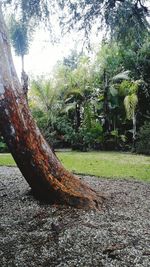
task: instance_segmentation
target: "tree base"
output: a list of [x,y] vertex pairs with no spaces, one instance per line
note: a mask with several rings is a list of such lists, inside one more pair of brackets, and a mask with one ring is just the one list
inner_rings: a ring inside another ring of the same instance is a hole
[[96,191],[92,189],[78,178],[78,177],[71,174],[71,180],[72,186],[74,181],[74,185],[71,191],[68,186],[61,185],[61,190],[59,189],[55,191],[50,193],[50,191],[44,191],[44,195],[40,190],[40,192],[34,191],[32,188],[32,193],[36,199],[45,203],[50,204],[54,204],[71,206],[76,208],[85,209],[85,210],[90,209],[97,210],[101,210],[104,202],[105,201],[105,197],[101,195],[99,195]]
[[51,203],[58,203],[73,206],[78,208],[93,209],[99,209],[104,198],[98,196],[94,190],[93,190],[83,182],[76,176],[71,173],[64,168],[59,160],[54,154],[37,127],[28,108],[26,100],[22,93],[16,96],[11,89],[5,88],[4,100],[3,100],[0,111],[3,119],[1,120],[0,124],[3,136],[16,162],[18,167],[34,192],[34,195],[40,199],[44,199]]

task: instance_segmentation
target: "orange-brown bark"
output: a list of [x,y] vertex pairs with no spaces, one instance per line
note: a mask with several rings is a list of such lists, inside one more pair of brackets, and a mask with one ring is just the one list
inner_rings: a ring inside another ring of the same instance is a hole
[[20,170],[32,189],[35,195],[40,198],[52,202],[71,205],[76,207],[97,208],[99,201],[97,194],[77,177],[65,169],[54,154],[44,139],[31,116],[23,90],[17,77],[12,58],[10,48],[6,27],[2,13],[1,6],[0,7],[0,129],[9,148]]
[[52,152],[52,151],[44,139],[32,118],[23,94],[18,95],[17,100],[11,88],[5,88],[5,100],[3,100],[3,108],[1,104],[1,118],[0,125],[3,135],[16,162],[19,168],[32,189],[35,195],[40,198],[52,202],[71,205],[77,207],[94,208],[98,208],[98,197],[94,191],[80,180],[80,179],[65,169],[57,158]]

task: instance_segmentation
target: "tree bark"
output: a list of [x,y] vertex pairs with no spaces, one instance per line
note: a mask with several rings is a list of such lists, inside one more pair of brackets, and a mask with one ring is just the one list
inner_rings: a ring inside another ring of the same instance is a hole
[[76,176],[66,170],[54,154],[44,139],[32,118],[31,113],[29,109],[20,83],[17,76],[13,63],[7,32],[2,13],[1,6],[0,8],[0,128],[3,136],[20,170],[32,189],[34,193],[38,198],[46,200],[53,203],[58,203],[65,204],[81,208],[97,208],[99,203],[101,203],[102,198],[98,197],[95,191],[85,184]]
[[132,140],[133,138],[132,150],[135,151],[136,139],[136,115],[134,110],[133,113],[132,121],[133,125],[133,137]]

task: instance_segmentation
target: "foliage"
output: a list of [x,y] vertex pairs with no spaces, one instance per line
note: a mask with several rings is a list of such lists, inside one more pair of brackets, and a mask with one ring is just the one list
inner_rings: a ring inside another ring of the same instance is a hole
[[33,117],[35,118],[38,125],[48,142],[54,147],[57,143],[57,136],[55,128],[56,122],[58,118],[59,111],[62,107],[62,104],[60,100],[59,102],[58,95],[58,91],[54,89],[53,84],[51,80],[43,80],[42,77],[41,77],[36,80],[31,81],[31,87],[29,97],[29,104],[32,111]]
[[63,65],[68,67],[72,70],[76,69],[81,55],[83,54],[79,53],[79,55],[76,50],[72,50],[69,56],[64,58],[63,61]]
[[31,90],[31,101],[30,105],[33,113],[41,129],[48,141],[56,147],[61,147],[68,146],[78,150],[101,149],[118,149],[125,150],[130,149],[132,142],[135,137],[141,123],[141,114],[147,119],[149,106],[145,107],[145,111],[141,113],[141,101],[147,103],[147,88],[149,88],[149,73],[147,73],[146,82],[142,79],[137,79],[134,69],[135,65],[129,70],[125,70],[126,62],[122,50],[122,46],[115,43],[107,44],[104,42],[98,52],[93,62],[87,57],[83,55],[79,58],[76,66],[59,64],[55,67],[51,81],[44,81],[43,77],[32,83]]
[[137,105],[138,101],[137,95],[136,94],[132,94],[127,96],[126,96],[124,100],[125,110],[126,108],[127,119],[131,120],[133,117],[134,112],[135,114],[135,109]]
[[4,141],[2,137],[0,137],[0,153],[4,153],[8,152],[8,148]]
[[42,21],[47,25],[50,30],[52,36],[54,33],[54,29],[53,18],[56,17],[62,30],[64,34],[72,29],[82,30],[87,38],[91,32],[94,24],[98,30],[104,26],[111,35],[114,38],[118,41],[122,40],[122,43],[127,44],[131,43],[135,38],[140,45],[145,30],[148,34],[149,24],[147,18],[149,14],[147,3],[143,0],[99,0],[101,1],[93,0],[68,0],[64,1],[64,0],[51,1],[50,3],[46,0],[6,0],[5,3],[11,4],[15,9],[21,10],[23,20],[29,23],[29,21],[34,20],[36,25],[37,24]]
[[125,134],[120,134],[118,129],[116,129],[114,130],[109,133],[104,133],[104,150],[117,150],[128,151],[129,149],[129,147],[127,143],[127,138]]
[[72,126],[71,121],[70,123],[68,116],[67,118],[66,114],[60,114],[57,118],[57,119],[55,123],[54,127],[56,134],[55,139],[55,143],[54,147],[70,147],[73,141],[73,138],[75,131]]
[[143,31],[147,30],[148,26],[148,22],[147,18],[148,14],[148,7],[144,1],[134,0],[99,0],[101,1],[94,0],[90,0],[72,1],[66,0],[68,1],[58,0],[59,5],[64,12],[66,11],[66,16],[63,15],[61,24],[69,29],[75,27],[75,26],[79,29],[84,31],[86,36],[88,36],[91,30],[94,23],[96,24],[98,29],[102,27],[102,25],[106,25],[111,32],[112,36],[118,40],[119,39],[123,40],[125,43],[130,42],[135,38],[139,43],[142,35],[143,35]]
[[22,21],[18,21],[13,17],[11,17],[9,24],[9,29],[11,41],[15,51],[16,55],[21,56],[27,55],[29,47],[29,42],[28,29],[26,24]]
[[87,151],[93,149],[100,149],[98,148],[102,147],[103,137],[103,130],[101,125],[99,124],[101,123],[92,122],[92,124],[90,128],[86,127],[84,124],[80,127],[78,132],[73,132],[71,140],[72,149],[82,151]]
[[12,9],[14,8],[16,12],[18,11],[20,15],[21,12],[21,15],[24,21],[29,22],[29,21],[34,19],[38,24],[38,21],[42,21],[42,20],[46,22],[48,19],[50,14],[49,13],[49,5],[47,1],[48,0],[7,0],[3,3],[6,5],[11,5]]
[[[70,55],[61,62],[58,63],[54,70],[53,75],[48,81],[39,78],[31,83],[30,106],[33,114],[39,126],[49,142],[55,146],[61,146],[65,145],[82,149],[105,148],[109,149],[112,147],[115,149],[122,148],[131,144],[131,133],[134,127],[135,136],[141,125],[150,115],[150,106],[149,43],[149,26],[147,18],[148,12],[147,3],[141,0],[107,0],[93,1],[89,0],[73,1],[69,1],[57,0],[50,4],[46,1],[36,0],[13,0],[8,2],[12,4],[16,9],[22,24],[14,24],[16,28],[24,30],[23,37],[27,40],[28,34],[28,30],[32,23],[38,24],[42,20],[50,26],[52,25],[52,18],[59,16],[59,21],[64,31],[76,27],[76,29],[85,31],[85,35],[88,36],[94,23],[98,29],[103,25],[107,26],[108,33],[111,33],[111,40],[109,34],[108,38],[103,39],[101,47],[93,60],[83,54],[72,51]],[[25,48],[23,52],[26,53]]]
[[103,41],[97,53],[95,61],[95,69],[99,72],[97,73],[101,75],[99,76],[103,76],[104,69],[105,71],[106,69],[108,77],[110,78],[115,77],[115,75],[121,72],[123,67],[122,64],[122,58],[121,56],[119,47],[116,42],[109,42]]
[[137,153],[148,155],[150,155],[150,122],[145,122],[145,124],[140,128],[137,139],[136,148]]
[[127,118],[127,119],[131,120],[132,119],[134,114],[135,114],[135,110],[137,106],[138,102],[138,99],[137,94],[140,82],[141,81],[129,81],[125,80],[120,84],[119,88],[120,94],[124,96],[124,102]]

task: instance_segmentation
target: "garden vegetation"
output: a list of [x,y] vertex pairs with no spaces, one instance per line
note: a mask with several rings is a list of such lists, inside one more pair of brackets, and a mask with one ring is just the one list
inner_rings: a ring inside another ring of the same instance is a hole
[[[119,43],[103,41],[98,51],[95,55],[94,60],[84,54],[80,55],[75,51],[71,52],[70,56],[57,64],[54,69],[52,77],[46,80],[43,76],[31,81],[29,97],[29,104],[34,117],[47,140],[54,148],[61,148],[68,147],[82,151],[87,151],[92,149],[101,150],[113,150],[132,151],[140,153],[150,154],[149,138],[150,132],[150,127],[147,125],[150,117],[150,77],[149,73],[150,63],[150,47],[149,36],[145,35],[139,48],[133,41],[130,47],[125,47]],[[141,132],[144,126],[146,129],[143,136]]]

